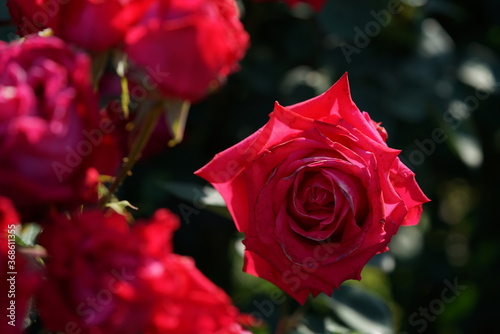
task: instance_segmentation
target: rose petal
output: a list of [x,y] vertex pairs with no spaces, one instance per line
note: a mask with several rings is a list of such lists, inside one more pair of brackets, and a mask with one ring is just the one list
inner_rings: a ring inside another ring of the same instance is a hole
[[408,209],[408,213],[403,221],[401,225],[405,226],[416,225],[420,218],[422,211],[422,204],[430,201],[418,186],[415,180],[415,174],[398,159],[393,164],[390,174],[390,178],[394,188],[405,204]]

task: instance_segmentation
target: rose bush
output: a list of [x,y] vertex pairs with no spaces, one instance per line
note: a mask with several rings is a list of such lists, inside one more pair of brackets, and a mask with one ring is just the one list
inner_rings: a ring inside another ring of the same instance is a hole
[[243,56],[248,46],[248,36],[239,20],[239,13],[234,0],[155,0],[145,15],[126,35],[125,50],[128,56],[137,67],[132,77],[143,78],[144,72],[153,78],[160,92],[169,97],[175,97],[195,101],[203,97],[231,72],[237,68],[237,63]]
[[397,157],[400,151],[388,147],[385,142],[386,134],[366,113],[362,113],[351,100],[347,77],[346,74],[325,93],[313,99],[288,107],[276,104],[268,123],[248,138],[219,154],[196,174],[211,182],[224,198],[239,231],[246,233],[245,272],[270,280],[302,304],[310,293],[315,296],[322,292],[329,294],[346,279],[360,279],[360,272],[369,259],[376,254],[387,250],[387,245],[400,226],[417,224],[422,211],[422,204],[428,201],[416,183],[414,175]]
[[34,33],[45,28],[51,28],[58,37],[92,51],[99,52],[117,46],[121,43],[128,28],[139,19],[148,7],[149,0],[110,0],[106,1],[88,0],[11,0],[7,2],[12,19],[18,28],[18,34],[22,36]]
[[58,38],[31,36],[21,43],[0,44],[0,66],[3,70],[0,76],[0,174],[0,195],[10,197],[24,217],[32,216],[39,211],[46,211],[49,204],[65,208],[96,201],[98,171],[112,171],[119,162],[119,156],[110,154],[103,157],[100,153],[103,149],[113,153],[114,142],[105,138],[112,130],[112,125],[109,121],[101,120],[96,97],[90,82],[90,60],[85,54],[74,51]]

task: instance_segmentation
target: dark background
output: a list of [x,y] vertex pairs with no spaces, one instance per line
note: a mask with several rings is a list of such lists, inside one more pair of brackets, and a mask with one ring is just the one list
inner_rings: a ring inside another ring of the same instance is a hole
[[[157,208],[167,206],[182,216],[182,227],[175,236],[176,251],[194,257],[200,269],[230,294],[237,305],[246,312],[260,312],[266,323],[260,330],[261,334],[274,331],[280,314],[294,312],[298,306],[290,300],[270,307],[265,302],[276,289],[262,280],[241,273],[241,255],[236,246],[241,238],[231,221],[173,195],[164,186],[170,182],[205,183],[191,174],[212,158],[214,154],[240,141],[266,123],[275,99],[285,106],[307,99],[323,92],[347,70],[353,98],[360,109],[369,112],[374,120],[381,121],[389,134],[388,146],[403,150],[401,157],[416,173],[418,182],[432,202],[425,205],[425,212],[419,226],[402,228],[391,244],[391,251],[375,258],[365,269],[361,283],[347,282],[338,295],[337,305],[352,305],[350,312],[342,312],[323,297],[310,305],[298,328],[293,333],[343,333],[341,327],[370,334],[382,325],[386,332],[456,334],[497,332],[500,243],[499,231],[500,183],[500,2],[496,0],[411,0],[392,2],[400,6],[398,14],[390,14],[387,0],[330,0],[321,12],[315,13],[305,5],[290,9],[282,3],[257,3],[243,0],[242,20],[251,37],[251,45],[238,73],[233,74],[222,89],[191,108],[184,141],[176,147],[141,162],[121,190],[120,197],[139,207],[138,216],[147,216]],[[6,40],[13,27],[3,24],[2,39]],[[455,282],[464,287],[453,294],[448,286]],[[378,324],[371,327],[363,327],[363,320]],[[389,13],[380,20],[380,10]],[[6,11],[2,9],[2,19],[8,19]]]

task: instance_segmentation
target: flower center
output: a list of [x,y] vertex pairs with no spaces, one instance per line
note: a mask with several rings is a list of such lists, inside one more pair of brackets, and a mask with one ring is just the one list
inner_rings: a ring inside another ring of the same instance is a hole
[[287,211],[291,218],[290,227],[298,234],[309,239],[320,240],[341,240],[344,236],[346,225],[351,232],[358,231],[364,219],[364,213],[366,213],[365,196],[359,180],[352,175],[330,167],[319,164],[314,164],[303,168],[296,173],[293,184],[289,189]]

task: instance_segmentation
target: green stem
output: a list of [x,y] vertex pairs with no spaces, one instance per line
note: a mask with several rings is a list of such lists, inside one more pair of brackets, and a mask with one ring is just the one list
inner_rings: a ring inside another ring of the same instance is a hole
[[276,334],[285,334],[287,333],[299,325],[306,312],[309,307],[310,301],[309,297],[306,302],[303,306],[298,307],[291,315],[290,313],[290,308],[292,300],[287,294],[286,296],[286,300],[280,307],[280,318],[276,332]]
[[92,57],[92,68],[91,66],[92,74],[92,80],[93,86],[95,91],[97,91],[99,87],[99,83],[102,76],[106,67],[106,65],[109,59],[110,53],[108,52],[104,52],[96,54]]
[[141,123],[136,137],[133,143],[130,151],[128,157],[126,157],[117,175],[114,179],[108,190],[107,194],[102,197],[99,204],[101,208],[105,207],[113,195],[123,182],[125,178],[129,175],[131,170],[140,157],[143,150],[150,138],[157,123],[158,119],[162,112],[162,105],[158,104],[150,110],[146,111],[146,114]]

